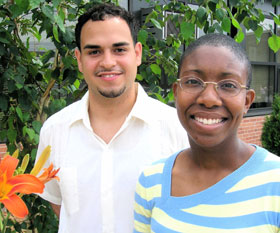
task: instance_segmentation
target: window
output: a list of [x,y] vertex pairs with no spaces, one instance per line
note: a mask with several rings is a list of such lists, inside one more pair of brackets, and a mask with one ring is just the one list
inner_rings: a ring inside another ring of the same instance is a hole
[[[255,112],[255,115],[261,114],[265,114],[269,113],[272,105],[273,99],[275,92],[279,91],[279,86],[276,85],[277,81],[277,76],[279,77],[280,72],[277,72],[278,66],[277,61],[280,62],[280,55],[275,53],[269,48],[268,43],[268,39],[271,35],[270,27],[274,28],[274,20],[266,18],[264,22],[264,30],[261,39],[261,41],[257,44],[255,36],[253,31],[246,31],[245,46],[247,54],[252,65],[252,81],[251,88],[255,90],[256,94],[255,100],[251,107],[251,113]],[[262,111],[258,110],[262,109]]]
[[274,66],[260,65],[252,65],[253,70],[252,71],[252,75],[253,77],[251,85],[251,88],[255,90],[256,94],[255,100],[253,104],[252,103],[252,108],[258,108],[271,107],[272,101],[273,103],[274,83]]

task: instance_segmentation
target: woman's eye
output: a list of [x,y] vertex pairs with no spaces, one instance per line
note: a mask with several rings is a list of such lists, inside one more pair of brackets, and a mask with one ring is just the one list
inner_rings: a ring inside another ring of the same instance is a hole
[[224,82],[226,83],[222,83],[220,86],[220,88],[225,89],[234,89],[238,88],[237,84],[236,84],[232,82]]
[[190,79],[186,79],[184,82],[184,85],[191,85],[192,86],[201,85],[201,82],[199,80],[192,78],[188,78]]

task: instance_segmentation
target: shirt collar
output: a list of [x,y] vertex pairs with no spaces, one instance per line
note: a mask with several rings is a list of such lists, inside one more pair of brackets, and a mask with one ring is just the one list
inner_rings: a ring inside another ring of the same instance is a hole
[[[127,118],[128,119],[133,118],[137,118],[147,123],[151,123],[153,120],[153,116],[149,113],[151,112],[149,108],[150,104],[148,103],[151,102],[151,99],[147,94],[143,88],[138,82],[137,84],[137,88],[138,88],[136,101],[130,113]],[[88,110],[89,102],[89,92],[87,91],[85,95],[83,97],[79,102],[75,112],[73,114],[70,119],[70,125],[71,125],[75,122],[81,120],[83,120],[86,125],[90,125],[89,120]]]
[[155,105],[151,105],[152,101],[155,101],[150,97],[149,97],[143,88],[139,83],[137,83],[138,89],[136,101],[128,117],[135,118],[137,118],[147,123],[151,123],[154,121],[153,116],[151,113],[153,112],[153,109],[150,109],[150,108]]
[[78,100],[77,107],[76,109],[75,107],[75,112],[73,112],[73,114],[70,119],[70,125],[71,125],[77,121],[82,120],[86,122],[89,122],[88,108],[89,104],[89,93],[88,90],[79,102]]

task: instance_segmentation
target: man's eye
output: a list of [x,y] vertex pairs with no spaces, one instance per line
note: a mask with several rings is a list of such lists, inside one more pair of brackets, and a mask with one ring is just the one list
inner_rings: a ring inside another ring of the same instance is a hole
[[115,49],[115,52],[118,53],[122,53],[126,51],[126,50],[122,48],[119,48]]
[[100,51],[98,50],[93,50],[89,52],[89,55],[95,55],[100,53]]

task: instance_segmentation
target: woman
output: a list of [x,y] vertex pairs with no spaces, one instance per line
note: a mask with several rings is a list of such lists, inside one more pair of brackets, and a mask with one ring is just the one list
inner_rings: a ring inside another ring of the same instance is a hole
[[189,137],[190,147],[173,155],[167,159],[160,161],[145,169],[139,179],[135,196],[135,209],[134,232],[153,232],[157,233],[170,232],[209,233],[258,233],[279,232],[280,216],[280,159],[263,148],[245,143],[238,138],[237,131],[244,115],[248,110],[255,97],[255,92],[250,88],[251,76],[251,68],[250,63],[243,49],[230,37],[220,34],[209,34],[200,38],[189,46],[182,57],[180,64],[178,81],[173,87],[178,116]]

